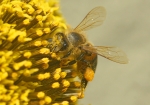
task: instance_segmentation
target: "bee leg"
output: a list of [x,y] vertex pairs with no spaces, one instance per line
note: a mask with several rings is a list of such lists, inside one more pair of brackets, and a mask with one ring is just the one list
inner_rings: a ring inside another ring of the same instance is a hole
[[72,65],[76,63],[76,62],[81,60],[85,54],[86,53],[82,53],[77,59],[69,62],[68,65]]
[[81,81],[81,93],[78,98],[80,99],[84,97],[84,92],[88,82],[84,77]]
[[81,83],[81,88],[86,88],[88,81],[84,78],[82,78]]
[[69,56],[69,54],[70,56],[72,52],[72,48],[65,56],[60,59],[63,59]]

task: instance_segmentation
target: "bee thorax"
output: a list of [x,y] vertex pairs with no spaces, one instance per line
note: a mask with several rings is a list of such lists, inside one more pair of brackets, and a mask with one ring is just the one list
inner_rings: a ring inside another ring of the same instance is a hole
[[86,41],[85,37],[83,35],[76,32],[71,32],[67,35],[69,36],[67,37],[69,42],[75,47],[85,43]]

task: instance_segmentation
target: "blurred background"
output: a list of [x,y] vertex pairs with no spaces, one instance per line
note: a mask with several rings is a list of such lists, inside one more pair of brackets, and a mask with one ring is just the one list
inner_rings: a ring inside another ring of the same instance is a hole
[[119,64],[108,60],[104,58],[99,56],[98,60],[98,64],[94,80],[88,84],[86,90],[84,99],[80,99],[79,105],[150,105],[150,44],[149,46],[150,40],[150,0],[61,0],[61,9],[64,16],[68,24],[74,29],[81,21],[90,10],[97,6],[104,6],[107,12],[107,15],[106,19],[102,25],[86,32],[89,41],[95,45],[106,46],[116,46],[122,49],[126,53],[128,57],[130,62],[127,64]]

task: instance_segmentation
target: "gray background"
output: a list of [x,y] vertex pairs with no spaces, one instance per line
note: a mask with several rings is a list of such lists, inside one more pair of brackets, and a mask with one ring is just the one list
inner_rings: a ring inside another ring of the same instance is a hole
[[102,25],[87,32],[86,33],[88,38],[94,45],[111,46],[116,46],[122,49],[127,55],[131,63],[124,65],[115,63],[99,56],[97,70],[93,81],[89,83],[86,89],[85,98],[81,100],[79,105],[90,105],[88,104],[97,105],[150,105],[150,55],[149,57],[150,51],[150,44],[149,46],[150,40],[150,0],[61,0],[61,6],[62,12],[68,24],[72,26],[72,27],[76,27],[89,11],[93,8],[97,6],[102,6],[106,8],[107,12],[107,17],[105,21]]

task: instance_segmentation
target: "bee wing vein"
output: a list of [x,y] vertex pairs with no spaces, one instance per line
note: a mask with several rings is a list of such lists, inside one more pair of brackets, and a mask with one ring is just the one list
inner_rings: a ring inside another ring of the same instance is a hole
[[117,47],[113,47],[99,46],[83,46],[83,49],[89,51],[93,53],[97,53],[97,54],[110,60],[118,63],[124,64],[128,63],[128,60],[126,54],[118,48]]
[[81,22],[75,29],[76,30],[81,31],[85,31],[97,26],[101,25],[105,19],[106,17],[106,11],[104,7],[98,6],[100,7],[97,7],[91,10]]

